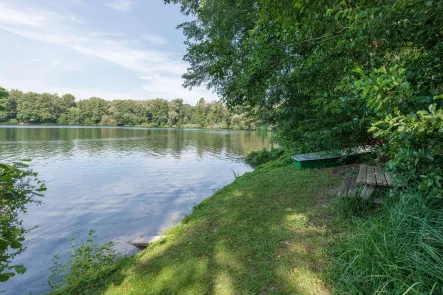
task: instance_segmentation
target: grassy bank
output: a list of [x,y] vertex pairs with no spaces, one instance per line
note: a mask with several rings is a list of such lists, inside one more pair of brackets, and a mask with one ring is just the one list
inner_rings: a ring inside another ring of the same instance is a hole
[[325,282],[325,269],[329,262],[327,251],[331,243],[334,230],[334,224],[330,208],[332,189],[338,185],[340,178],[332,174],[330,170],[298,170],[289,163],[286,158],[280,158],[238,178],[232,183],[195,207],[193,213],[185,217],[182,222],[165,232],[166,238],[152,244],[145,250],[132,257],[120,260],[118,264],[102,269],[81,283],[58,291],[53,294],[272,294],[330,294],[330,288]]

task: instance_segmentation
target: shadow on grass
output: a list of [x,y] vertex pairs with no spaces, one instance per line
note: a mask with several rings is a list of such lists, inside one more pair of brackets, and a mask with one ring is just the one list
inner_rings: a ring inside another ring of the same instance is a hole
[[330,294],[329,289],[323,279],[325,266],[328,261],[327,250],[331,243],[333,224],[328,208],[331,200],[331,189],[339,184],[339,177],[330,175],[330,170],[297,170],[292,165],[272,169],[260,168],[239,178],[232,184],[221,190],[195,207],[193,213],[185,217],[180,224],[166,231],[166,238],[150,245],[147,249],[124,261],[112,271],[103,271],[97,274],[98,278],[84,283],[89,285],[87,291],[80,294],[295,294]]

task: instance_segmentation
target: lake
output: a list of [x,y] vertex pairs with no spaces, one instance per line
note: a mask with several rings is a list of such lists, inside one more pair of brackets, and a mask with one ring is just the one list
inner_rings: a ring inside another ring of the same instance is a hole
[[129,243],[140,235],[156,235],[179,221],[186,214],[190,213],[193,206],[234,180],[235,176],[251,171],[251,167],[244,163],[243,156],[250,151],[269,146],[269,134],[250,131],[223,131],[192,129],[177,129],[84,127],[0,126],[0,158],[3,163],[25,158],[32,158],[31,167],[46,184],[48,189],[40,206],[30,206],[27,214],[23,217],[25,227],[39,226],[26,235],[27,250],[16,258],[15,262],[26,266],[28,270],[24,275],[19,275],[0,285],[0,290],[6,290],[7,294],[27,294],[31,291],[35,294],[48,292],[47,279],[50,274],[51,259],[56,254],[68,255],[71,235],[83,241],[91,229],[96,231],[98,245],[113,240],[121,253],[133,253],[137,250]]

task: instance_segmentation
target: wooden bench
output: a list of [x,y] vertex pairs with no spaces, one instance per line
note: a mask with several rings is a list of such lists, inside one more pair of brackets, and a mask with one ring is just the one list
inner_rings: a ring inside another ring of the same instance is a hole
[[[382,172],[380,167],[361,165],[359,171],[358,175],[346,175],[343,183],[338,194],[339,197],[355,197],[359,191],[357,185],[364,186],[359,196],[363,199],[368,199],[376,187],[392,187],[394,184],[392,177],[388,173]],[[376,203],[380,203],[382,200],[374,200]]]

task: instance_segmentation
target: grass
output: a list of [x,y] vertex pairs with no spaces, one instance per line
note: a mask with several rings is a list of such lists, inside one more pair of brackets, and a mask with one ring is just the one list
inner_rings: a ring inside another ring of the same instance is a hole
[[[334,284],[336,294],[390,294],[394,295],[417,294],[443,294],[443,215],[441,199],[433,197],[426,197],[417,192],[410,191],[404,192],[393,192],[384,196],[384,205],[377,210],[369,211],[365,208],[365,215],[355,214],[353,218],[347,220],[347,226],[352,228],[349,235],[344,235],[342,240],[337,239],[333,250],[335,258],[330,266],[331,274],[331,279]],[[345,210],[359,211],[359,205],[353,207],[348,204],[344,204]],[[349,203],[356,200],[342,200]]]
[[280,158],[238,178],[231,184],[220,190],[213,196],[204,200],[179,224],[164,232],[165,238],[149,245],[147,249],[134,256],[119,260],[117,265],[110,266],[97,272],[95,276],[75,286],[70,286],[52,294],[249,294],[331,294],[331,289],[325,281],[326,271],[330,258],[327,251],[332,243],[336,224],[329,208],[332,198],[331,188],[338,186],[342,178],[332,175],[331,169],[319,170],[298,170],[287,162],[285,158]]

